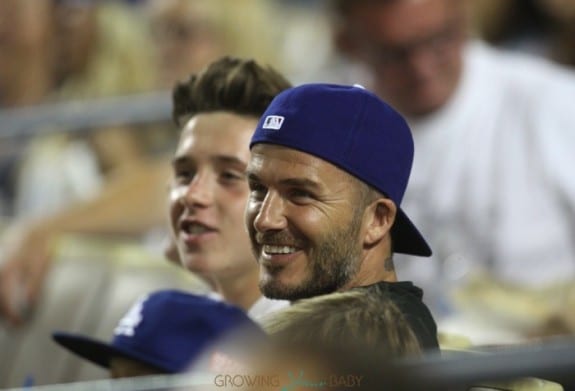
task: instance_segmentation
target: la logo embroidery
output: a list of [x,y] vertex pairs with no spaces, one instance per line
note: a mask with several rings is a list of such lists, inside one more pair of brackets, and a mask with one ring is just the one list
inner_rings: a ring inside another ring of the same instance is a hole
[[114,335],[123,335],[131,337],[135,335],[135,329],[141,322],[143,318],[142,313],[144,301],[149,297],[145,296],[139,299],[130,309],[126,314],[120,321],[114,331]]
[[264,123],[262,127],[264,129],[268,129],[279,130],[283,124],[284,118],[283,116],[271,115],[270,115],[265,118]]

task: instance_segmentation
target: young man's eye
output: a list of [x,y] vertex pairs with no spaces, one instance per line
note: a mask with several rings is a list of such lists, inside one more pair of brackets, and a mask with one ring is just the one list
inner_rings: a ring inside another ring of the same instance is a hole
[[178,170],[174,172],[174,179],[175,179],[177,183],[189,183],[193,178],[195,174],[194,171],[188,170]]
[[238,180],[242,180],[246,177],[244,175],[236,172],[230,171],[225,171],[221,173],[221,177],[223,180],[232,181]]

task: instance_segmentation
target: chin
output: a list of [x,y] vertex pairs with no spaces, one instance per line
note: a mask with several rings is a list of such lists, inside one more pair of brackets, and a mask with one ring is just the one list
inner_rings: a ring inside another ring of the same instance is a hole
[[439,109],[446,103],[442,99],[441,101],[437,100],[427,100],[418,104],[413,105],[415,100],[410,102],[409,107],[406,107],[403,111],[408,115],[414,117],[419,117],[431,114]]
[[269,278],[266,280],[260,281],[259,287],[262,294],[268,298],[293,301],[309,298],[333,292],[337,290],[330,286],[321,286],[303,282],[298,284],[291,284],[282,282],[277,279]]
[[295,294],[290,287],[286,287],[281,285],[272,283],[267,284],[263,285],[260,284],[260,290],[264,296],[270,299],[283,300],[287,300],[291,301],[295,300],[300,299],[299,295]]
[[286,296],[289,296],[292,288],[282,283],[278,277],[273,275],[273,271],[271,272],[267,270],[260,270],[259,288],[263,295],[268,298],[273,299],[284,299],[291,300]]
[[203,274],[207,274],[211,272],[210,267],[210,263],[205,258],[194,255],[188,255],[184,257],[183,256],[183,260],[182,264],[184,268],[191,272],[202,275]]

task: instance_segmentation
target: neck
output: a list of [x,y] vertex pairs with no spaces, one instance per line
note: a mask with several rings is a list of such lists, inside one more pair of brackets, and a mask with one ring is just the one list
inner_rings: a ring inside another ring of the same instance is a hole
[[258,286],[259,276],[258,269],[254,267],[254,270],[247,273],[245,272],[231,276],[227,276],[218,278],[214,278],[211,282],[215,292],[219,293],[223,297],[225,301],[240,307],[246,311],[248,311],[261,296],[261,293]]
[[392,255],[388,253],[386,256],[374,257],[376,256],[368,256],[363,259],[359,270],[353,279],[344,286],[343,290],[351,289],[355,287],[371,285],[382,281],[391,282],[397,282],[397,277],[393,262]]

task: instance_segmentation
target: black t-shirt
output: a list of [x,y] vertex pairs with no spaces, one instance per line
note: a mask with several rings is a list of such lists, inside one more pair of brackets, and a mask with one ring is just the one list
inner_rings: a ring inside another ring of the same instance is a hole
[[413,331],[416,335],[421,345],[424,350],[435,349],[439,348],[437,336],[437,327],[434,319],[429,309],[422,301],[423,291],[412,283],[408,281],[396,282],[387,282],[383,281],[372,285],[355,288],[353,289],[366,289],[371,293],[388,296],[398,307],[405,316]]

